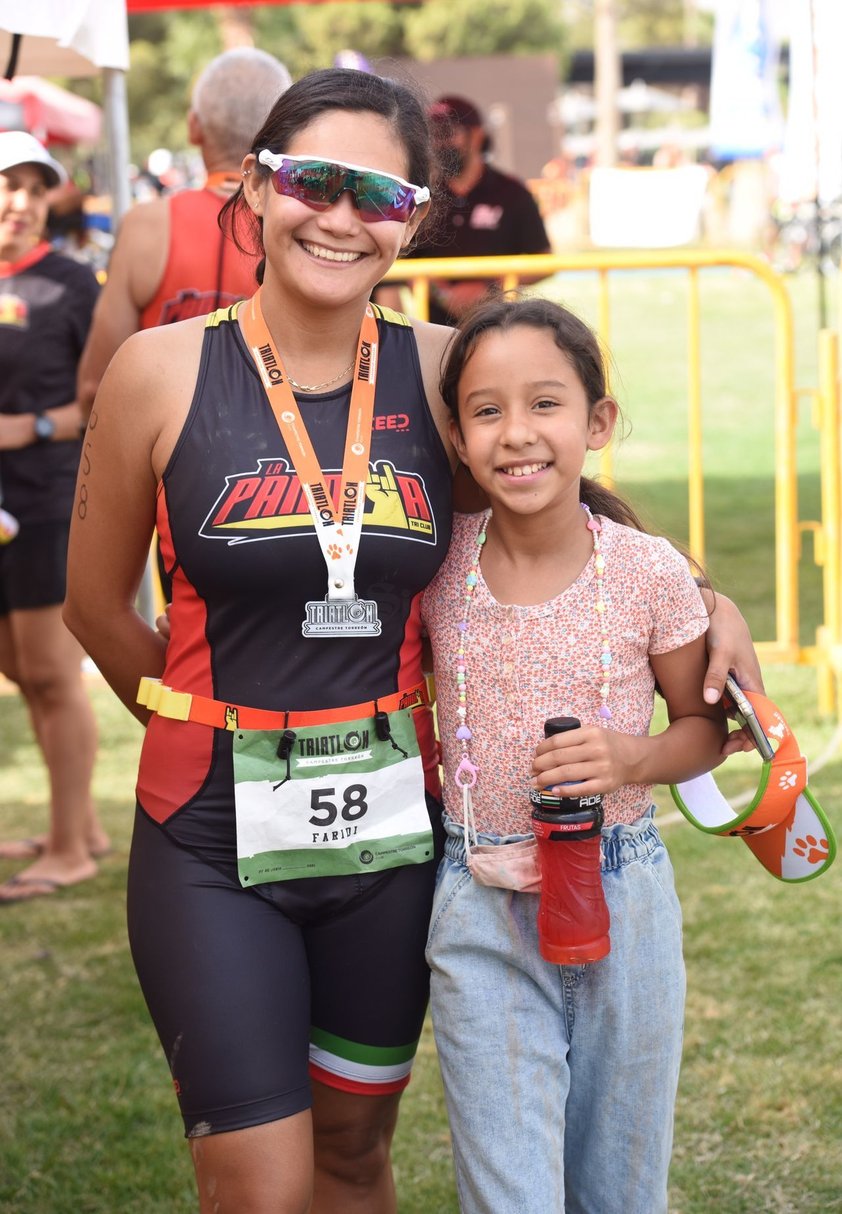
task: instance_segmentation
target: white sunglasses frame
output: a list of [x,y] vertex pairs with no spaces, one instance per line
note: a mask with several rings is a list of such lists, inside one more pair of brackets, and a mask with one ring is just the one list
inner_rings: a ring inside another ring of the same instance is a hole
[[257,152],[257,159],[259,163],[269,168],[274,172],[281,168],[284,161],[303,163],[315,161],[362,173],[371,174],[387,178],[412,191],[416,208],[430,201],[431,195],[429,187],[419,187],[397,175],[335,159],[312,155],[307,156],[284,154],[276,154],[265,148]]

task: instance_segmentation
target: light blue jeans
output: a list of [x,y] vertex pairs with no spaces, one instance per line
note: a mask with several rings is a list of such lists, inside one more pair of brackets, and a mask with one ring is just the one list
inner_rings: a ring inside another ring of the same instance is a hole
[[[632,826],[617,825],[602,831],[603,885],[611,917],[611,952],[602,960],[585,966],[561,967],[544,961],[539,955],[536,922],[538,896],[479,886],[467,871],[461,826],[444,819],[448,836],[438,876],[426,953],[432,972],[431,1009],[453,1140],[458,1196],[463,1214],[663,1214],[667,1209],[667,1181],[682,1042],[685,982],[681,942],[681,915],[670,861],[650,814]],[[479,835],[480,843],[509,842],[525,837]]]

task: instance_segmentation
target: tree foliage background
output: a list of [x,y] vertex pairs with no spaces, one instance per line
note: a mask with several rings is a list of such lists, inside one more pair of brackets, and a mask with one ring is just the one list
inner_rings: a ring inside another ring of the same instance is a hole
[[[594,0],[413,0],[407,3],[384,0],[343,0],[334,3],[265,5],[235,10],[241,33],[244,22],[255,44],[282,59],[296,78],[315,68],[330,66],[339,50],[354,49],[370,59],[405,55],[424,61],[447,57],[557,52],[561,82],[571,51],[592,46]],[[140,165],[154,148],[163,146],[175,151],[187,149],[186,117],[192,85],[202,65],[225,48],[234,11],[216,8],[130,16],[131,64],[127,85],[133,160]],[[616,0],[620,42],[625,48],[681,44],[691,37],[710,42],[710,20],[704,19],[697,30],[687,31],[687,0]],[[74,82],[74,89],[98,99],[99,81]]]

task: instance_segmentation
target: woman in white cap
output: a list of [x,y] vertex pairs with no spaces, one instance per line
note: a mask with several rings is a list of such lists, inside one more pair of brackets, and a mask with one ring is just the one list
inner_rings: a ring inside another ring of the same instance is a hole
[[34,137],[24,132],[0,133],[0,481],[3,507],[18,525],[5,528],[6,542],[0,546],[0,672],[20,687],[47,767],[52,809],[47,833],[0,846],[0,858],[31,861],[22,871],[0,884],[0,904],[32,900],[95,876],[98,856],[108,849],[108,840],[95,815],[90,788],[96,745],[95,718],[82,682],[81,649],[62,621],[67,543],[74,488],[81,451],[82,414],[76,400],[76,367],[85,341],[98,288],[91,268],[54,252],[44,238],[50,190],[67,179],[63,168]]

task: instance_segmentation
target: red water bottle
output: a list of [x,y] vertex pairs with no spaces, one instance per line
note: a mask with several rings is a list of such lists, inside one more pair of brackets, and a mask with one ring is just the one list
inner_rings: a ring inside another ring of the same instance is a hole
[[[597,961],[610,951],[609,927],[610,918],[603,891],[601,873],[600,834],[603,821],[602,795],[560,797],[538,789],[530,791],[533,831],[538,843],[542,882],[537,922],[541,957],[555,964],[574,965]],[[545,721],[544,732],[547,737],[581,727],[580,721],[573,717],[558,717]]]

